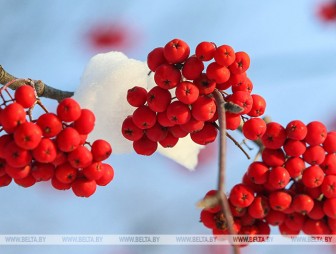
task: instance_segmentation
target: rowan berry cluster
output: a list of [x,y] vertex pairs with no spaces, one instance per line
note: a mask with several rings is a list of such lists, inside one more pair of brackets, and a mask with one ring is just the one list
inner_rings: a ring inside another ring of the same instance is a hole
[[318,15],[321,20],[327,22],[335,22],[336,20],[336,1],[334,0],[333,0],[320,4],[318,11]]
[[218,127],[216,122],[218,118],[217,106],[213,94],[215,90],[220,91],[227,104],[233,106],[226,111],[226,124],[228,130],[235,130],[241,125],[241,116],[258,117],[265,112],[266,102],[260,95],[252,94],[253,85],[246,73],[250,65],[250,59],[247,53],[241,51],[236,53],[230,45],[217,46],[211,42],[202,42],[198,44],[193,55],[190,55],[190,46],[181,39],[173,39],[164,46],[153,49],[148,55],[147,64],[154,76],[155,86],[148,91],[142,87],[136,86],[129,90],[127,94],[127,102],[136,108],[133,113],[125,119],[122,125],[122,133],[125,138],[133,142],[134,149],[138,154],[150,155],[155,152],[159,144],[163,147],[174,147],[180,138],[188,136],[197,144],[205,145],[215,140],[218,132]]
[[[294,236],[302,232],[307,235],[336,234],[336,131],[328,131],[325,125],[317,120],[306,124],[301,121],[295,120],[288,123],[285,127],[275,122],[271,122],[263,127],[254,127],[265,133],[259,139],[263,146],[261,157],[261,161],[255,161],[250,164],[240,183],[235,185],[228,194],[228,198],[234,220],[234,228],[238,234],[251,235],[269,235],[271,226],[278,226],[281,234]],[[201,220],[205,226],[212,229],[214,234],[228,234],[228,228],[226,218],[218,205],[201,211]],[[216,191],[212,190],[205,195],[216,195]],[[246,137],[250,138],[250,128]]]
[[[94,129],[95,121],[95,114],[89,109],[81,108],[77,101],[71,98],[66,98],[58,104],[56,113],[51,113],[46,110],[37,97],[33,86],[26,84],[16,89],[12,96],[5,85],[1,90],[1,96],[0,123],[1,127],[0,146],[0,187],[8,186],[12,181],[23,187],[29,187],[40,181],[50,181],[54,189],[63,190],[72,189],[76,196],[85,197],[91,196],[96,190],[97,185],[104,186],[111,182],[114,176],[114,170],[109,164],[102,162],[112,154],[112,149],[109,143],[102,139],[95,140],[91,145],[87,140],[89,133]],[[32,110],[37,103],[46,111],[35,120],[32,119]]]

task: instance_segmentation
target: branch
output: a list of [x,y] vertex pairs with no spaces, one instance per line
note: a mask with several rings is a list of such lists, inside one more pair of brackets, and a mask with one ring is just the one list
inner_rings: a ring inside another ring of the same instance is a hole
[[[223,96],[220,91],[216,89],[213,94],[215,99],[218,113],[218,120],[220,129],[219,134],[219,165],[218,188],[218,198],[224,214],[227,221],[229,232],[232,235],[238,234],[236,233],[233,227],[234,222],[227,197],[225,193],[225,189],[226,159],[226,127],[225,110],[224,106],[225,102]],[[237,245],[233,245],[234,251],[235,254],[239,254],[240,250]]]
[[[53,99],[59,101],[60,101],[65,98],[72,97],[74,93],[75,92],[64,91],[51,87],[46,84],[40,80],[32,80],[34,84],[36,92],[39,97],[43,97]],[[2,66],[0,64],[0,84],[5,85],[10,82],[14,82],[8,86],[10,89],[15,90],[19,87],[25,84],[26,84],[26,80],[22,79],[18,79],[4,70]]]

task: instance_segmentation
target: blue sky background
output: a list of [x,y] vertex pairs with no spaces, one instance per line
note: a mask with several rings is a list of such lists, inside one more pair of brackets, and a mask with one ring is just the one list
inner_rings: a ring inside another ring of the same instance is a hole
[[[299,119],[305,122],[319,120],[329,124],[335,119],[336,63],[336,24],[325,24],[316,18],[316,8],[320,0],[250,1],[202,0],[188,1],[161,1],[147,0],[139,1],[77,0],[41,1],[0,0],[0,64],[13,75],[42,80],[50,85],[61,89],[74,91],[79,84],[81,75],[89,59],[99,51],[91,48],[86,33],[98,22],[125,24],[129,29],[129,46],[122,51],[130,57],[145,61],[149,51],[156,47],[165,45],[172,38],[180,38],[188,42],[192,50],[200,41],[214,41],[217,45],[228,44],[238,51],[245,51],[251,56],[251,66],[248,73],[254,85],[254,92],[263,95],[268,104],[266,115],[270,115],[273,120],[285,125],[291,120]],[[25,189],[13,184],[0,190],[1,207],[0,234],[208,234],[208,230],[198,223],[200,211],[194,205],[209,190],[216,187],[217,167],[216,144],[212,144],[202,156],[206,158],[193,173],[158,154],[148,158],[133,154],[125,155],[113,155],[109,161],[115,169],[115,179],[109,186],[100,189],[89,199],[76,198],[73,193],[53,190],[47,182]],[[22,253],[63,253],[102,254],[115,253],[126,254],[149,253],[222,253],[223,248],[205,246],[197,247],[170,246],[148,247],[115,246],[77,247],[17,247],[0,247],[0,252],[13,254]],[[239,182],[249,163],[242,153],[228,141],[228,166],[227,184],[229,188]],[[244,248],[242,253],[281,253],[288,251],[307,254],[322,251],[326,254],[334,252],[329,246],[265,246]],[[54,101],[44,100],[51,111],[55,105]],[[243,138],[238,134],[234,134],[238,140]],[[252,157],[256,151],[250,151]]]

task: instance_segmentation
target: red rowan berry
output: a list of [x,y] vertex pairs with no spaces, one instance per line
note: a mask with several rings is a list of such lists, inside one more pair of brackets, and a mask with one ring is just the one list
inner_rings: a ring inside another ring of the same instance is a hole
[[259,184],[263,184],[267,181],[268,177],[269,169],[267,165],[262,162],[255,161],[250,164],[247,170],[247,175],[251,180],[254,183]]
[[269,203],[267,198],[264,196],[256,196],[251,204],[248,208],[248,212],[251,217],[258,219],[263,219],[268,213],[270,209]]
[[17,179],[21,179],[26,177],[30,174],[31,168],[31,166],[30,165],[26,165],[21,167],[14,167],[10,165],[7,163],[5,166],[5,170],[6,174],[12,178]]
[[26,113],[22,105],[16,102],[7,105],[1,112],[1,123],[4,130],[8,133],[13,133],[15,128],[19,125],[25,122],[26,122]]
[[131,106],[138,107],[139,107],[142,105],[144,105],[147,99],[147,91],[145,88],[137,86],[134,86],[134,87],[128,90],[127,92],[127,96],[126,98],[128,102]]
[[68,184],[73,182],[76,178],[78,173],[78,169],[71,166],[72,165],[68,162],[65,163],[60,165],[55,168],[55,170],[54,174],[58,181]]
[[170,89],[176,87],[176,86],[181,80],[181,75],[180,70],[173,66],[168,64],[161,64],[156,70],[154,76],[154,80],[157,85],[162,88],[166,89]]
[[287,235],[291,237],[295,236],[299,234],[301,230],[300,229],[298,230],[293,230],[289,228],[288,227],[286,223],[283,223],[278,226],[280,227],[278,227],[281,234],[282,235],[287,236]]
[[283,223],[285,219],[286,215],[280,211],[275,210],[271,209],[270,209],[269,213],[266,215],[265,220],[268,224],[273,226],[277,226]]
[[305,234],[310,235],[328,235],[330,234],[330,230],[324,220],[316,220],[310,219],[308,218],[304,223],[302,228],[302,232]]
[[226,128],[230,130],[235,130],[239,127],[242,120],[241,121],[241,116],[237,114],[231,113],[227,111],[225,112],[226,118]]
[[270,193],[269,196],[269,203],[271,208],[276,211],[283,211],[286,209],[290,206],[292,201],[292,197],[287,191],[279,190],[280,191],[275,191]]
[[189,121],[187,123],[180,125],[179,125],[181,129],[189,133],[196,132],[196,131],[200,131],[204,126],[204,121],[200,121],[195,119],[196,118],[191,117]]
[[[238,91],[243,91],[247,92],[251,94],[253,89],[253,84],[251,80],[247,77],[246,78],[245,76],[244,81],[235,83],[232,84],[231,87],[232,92],[234,93]],[[239,75],[234,75],[236,76],[243,75],[241,74],[237,74]]]
[[263,119],[259,118],[251,118],[245,122],[242,128],[243,135],[248,139],[252,140],[256,140],[263,136],[266,131],[266,123]]
[[80,134],[81,134],[85,135],[90,133],[94,128],[96,119],[94,114],[91,110],[87,109],[81,109],[81,113],[80,117],[76,120],[74,121],[73,126],[78,132]]
[[71,188],[72,183],[64,183],[60,181],[55,177],[57,176],[53,176],[51,180],[51,183],[54,188],[58,190],[67,190]]
[[228,68],[219,64],[215,62],[213,62],[209,64],[206,69],[206,74],[210,80],[213,80],[217,83],[223,83],[229,80],[230,76],[230,72]]
[[102,163],[101,166],[102,172],[103,170],[103,175],[98,179],[96,180],[96,184],[100,186],[105,186],[111,182],[113,180],[114,176],[114,170],[112,166],[106,163]]
[[96,162],[94,162],[89,165],[85,167],[84,167],[82,171],[85,177],[90,180],[96,180],[100,179],[103,175],[104,171],[103,169],[102,162],[100,161]]
[[188,80],[193,80],[199,77],[204,69],[204,65],[202,61],[198,58],[196,56],[192,56],[188,58],[184,63],[181,71],[183,76]]
[[77,178],[72,184],[72,189],[75,195],[81,197],[88,197],[94,194],[95,193],[97,184],[96,183],[94,180],[90,180],[85,178]]
[[142,129],[147,129],[153,127],[156,122],[156,113],[153,111],[147,106],[143,105],[143,106],[138,107],[133,113],[132,119],[134,124],[139,128]]
[[292,157],[287,159],[284,166],[287,170],[292,178],[296,178],[300,176],[305,168],[305,162],[299,157]]
[[123,121],[122,126],[122,135],[127,139],[133,141],[139,140],[143,135],[143,130],[138,127],[137,126],[133,121],[133,116],[129,116]]
[[270,172],[268,176],[268,181],[267,181],[270,186],[278,190],[278,189],[282,189],[286,187],[290,180],[290,176],[287,170],[283,167],[277,166],[279,167],[273,167]]
[[22,187],[27,188],[32,186],[37,182],[35,178],[30,174],[24,178],[16,179],[14,177],[14,182],[18,185]]
[[294,231],[299,230],[301,230],[305,221],[306,218],[307,217],[300,213],[290,213],[292,214],[287,214],[285,219],[284,222],[288,228]]
[[157,142],[163,140],[167,135],[168,131],[167,127],[164,127],[162,126],[158,123],[157,122],[154,126],[146,130],[146,132],[145,132],[148,139],[150,139],[152,141]]
[[238,207],[245,208],[243,207],[248,207],[253,202],[254,198],[254,194],[252,190],[247,186],[243,184],[236,184],[231,190],[229,196],[229,200],[232,205]]
[[249,68],[250,64],[250,59],[249,55],[245,52],[241,51],[242,52],[236,52],[235,55],[235,59],[233,63],[229,66],[230,71],[235,74],[239,74],[244,72]]
[[24,149],[31,150],[37,147],[42,137],[42,132],[39,126],[34,123],[30,122],[26,122],[24,123],[19,125],[15,130],[13,135],[15,143],[20,147]]
[[251,96],[253,101],[251,110],[247,113],[247,115],[253,117],[257,117],[263,115],[265,111],[266,107],[266,103],[265,99],[261,96],[256,94],[252,94]]
[[285,155],[282,149],[274,149],[264,148],[261,155],[262,155],[262,159],[264,163],[268,166],[272,167],[281,166],[285,163]]
[[212,59],[213,59],[216,49],[216,45],[212,42],[208,42],[204,41],[204,42],[199,43],[196,47],[195,51],[196,57],[203,61],[208,61]]
[[157,115],[157,120],[160,125],[164,127],[170,127],[175,125],[175,123],[170,121],[167,116],[167,112],[166,111],[164,112],[158,112]]
[[148,156],[153,154],[157,149],[158,143],[150,140],[145,136],[144,135],[141,139],[134,141],[133,142],[133,147],[136,153],[141,155],[145,155]]
[[46,138],[51,138],[56,136],[62,129],[62,123],[60,119],[58,118],[56,114],[52,113],[45,113],[41,115],[40,115],[36,122],[36,124],[40,127],[42,131],[42,135]]
[[326,198],[336,198],[336,175],[329,175],[325,176],[321,185],[321,190],[323,194]]
[[184,82],[180,82],[177,86],[175,92],[177,99],[185,104],[191,104],[195,102],[198,99],[199,95],[199,91],[198,87],[191,82],[185,81]]
[[305,214],[309,213],[313,208],[314,206],[314,201],[309,195],[303,194],[298,194],[293,198],[292,205],[292,206],[295,212]]
[[334,153],[330,154],[328,154],[326,155],[324,160],[319,166],[322,168],[326,175],[336,175],[336,154]]
[[71,166],[75,168],[81,168],[88,167],[92,162],[92,158],[93,158],[92,154],[89,150],[89,149],[84,146],[78,146],[77,148],[70,152],[69,153],[67,159]]
[[314,121],[307,124],[307,134],[305,138],[305,141],[311,146],[319,145],[323,143],[325,140],[327,136],[327,129],[324,124],[318,121]]
[[33,106],[35,104],[36,100],[36,95],[35,90],[32,86],[28,85],[22,85],[15,90],[14,97],[16,102],[20,104],[25,108],[29,108]]
[[283,147],[284,150],[287,156],[298,157],[302,155],[306,150],[306,144],[303,142],[299,140],[289,139],[287,139],[284,144]]
[[204,226],[211,229],[216,227],[216,223],[214,219],[214,214],[204,209],[201,211],[200,218],[200,222],[202,222]]
[[261,139],[263,144],[266,148],[274,149],[278,149],[282,147],[287,137],[286,132],[284,127],[278,123],[274,122],[271,122],[267,124],[266,132],[265,133],[262,137]]
[[165,58],[169,63],[173,63],[173,64],[177,63],[181,63],[185,61],[188,57],[190,53],[190,48],[188,44],[184,41],[180,39],[174,39],[170,41],[164,46],[163,53]]
[[171,94],[169,91],[158,86],[155,86],[148,92],[147,97],[147,104],[150,109],[155,112],[162,112],[166,110],[171,101]]
[[191,139],[196,143],[201,145],[205,145],[212,142],[216,139],[217,135],[217,130],[215,126],[209,123],[205,123],[204,127],[199,131],[191,133],[190,134]]
[[192,104],[192,108],[191,111],[192,115],[196,120],[203,121],[207,121],[211,119],[214,115],[216,111],[216,105],[214,99],[207,96],[202,95],[198,97],[198,99]]
[[289,122],[286,127],[286,133],[288,138],[295,140],[302,140],[306,137],[307,133],[307,128],[305,124],[302,121],[298,120],[294,120],[290,122]]
[[228,45],[222,45],[218,47],[217,48],[214,54],[214,58],[217,63],[223,66],[227,66],[226,67],[232,64],[235,60],[235,53],[232,47]]
[[173,126],[168,128],[169,132],[175,137],[178,138],[182,138],[187,136],[189,132],[188,132],[181,128],[181,125],[175,125]]
[[166,112],[167,116],[168,119],[172,122],[176,124],[184,124],[190,120],[191,116],[191,112],[188,106],[185,104],[179,101],[173,101],[168,107]]
[[53,177],[54,173],[55,167],[53,164],[49,163],[41,163],[36,161],[32,164],[31,169],[31,174],[36,180],[37,181],[47,181],[51,179]]
[[94,141],[91,146],[91,152],[93,157],[93,161],[102,161],[108,158],[109,158],[112,153],[112,148],[110,144],[110,143],[105,140],[101,139],[98,139]]
[[9,175],[5,174],[6,175],[0,176],[0,187],[4,187],[9,185],[12,181],[12,179]]
[[77,130],[71,127],[67,127],[61,131],[57,136],[56,139],[57,148],[64,152],[68,152],[72,151],[78,147],[81,141],[80,136]]
[[325,157],[325,153],[324,149],[320,146],[318,145],[313,146],[307,147],[307,148],[303,155],[303,160],[311,165],[318,165],[322,163],[324,161]]
[[169,148],[173,147],[178,143],[179,139],[180,138],[176,138],[178,137],[173,136],[171,132],[168,132],[166,137],[163,140],[159,141],[160,145],[165,148]]
[[163,47],[156,47],[158,48],[154,48],[147,56],[147,64],[150,70],[154,72],[156,71],[157,67],[158,67],[163,64],[167,63],[167,61],[165,57],[164,58]]
[[323,204],[323,210],[326,215],[330,218],[332,219],[336,219],[336,198],[329,198],[325,200]]
[[57,115],[61,121],[67,122],[71,122],[76,120],[80,117],[81,111],[80,105],[79,104],[75,99],[71,98],[64,98],[58,105],[56,111],[57,111]]
[[197,86],[199,90],[199,94],[202,95],[207,95],[212,93],[216,87],[216,82],[212,80],[209,79],[205,73],[202,73],[198,78],[194,79],[193,83]]
[[302,181],[305,186],[310,188],[314,188],[319,186],[322,184],[324,177],[324,173],[322,169],[317,165],[313,165],[305,169],[302,174]]
[[250,94],[250,93],[243,91],[237,91],[226,98],[226,101],[228,101],[233,103],[243,108],[243,111],[239,112],[240,115],[244,114],[248,114],[252,108],[253,100],[251,95]]
[[322,219],[325,215],[323,211],[323,202],[316,200],[314,200],[314,204],[313,208],[307,215],[310,219],[317,220],[318,220]]
[[48,138],[42,138],[37,147],[32,150],[32,155],[34,159],[38,162],[43,163],[49,163],[53,162],[56,158],[57,154],[57,149],[54,142]]
[[327,136],[322,145],[325,151],[330,154],[335,153],[336,153],[336,131],[332,131],[327,133]]
[[5,158],[7,164],[13,167],[23,167],[27,165],[31,162],[32,158],[30,151],[29,151],[18,146],[16,144],[14,141],[12,141],[8,143],[6,147]]

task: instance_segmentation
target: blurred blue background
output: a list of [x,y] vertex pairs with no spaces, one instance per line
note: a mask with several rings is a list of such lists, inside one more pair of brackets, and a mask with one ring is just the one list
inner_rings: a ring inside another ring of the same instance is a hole
[[[75,90],[88,60],[97,53],[118,50],[133,58],[145,61],[149,51],[158,46],[164,46],[170,39],[177,38],[185,40],[193,50],[200,41],[213,41],[218,45],[229,44],[237,51],[245,51],[251,56],[251,66],[248,73],[254,85],[254,93],[262,94],[268,103],[266,114],[271,116],[273,120],[285,125],[291,120],[299,119],[307,123],[313,120],[321,120],[329,126],[335,122],[336,62],[336,24],[327,24],[320,21],[316,15],[317,7],[321,1],[316,0],[252,1],[199,0],[189,1],[156,1],[152,0],[134,1],[99,0],[45,1],[0,0],[1,11],[0,20],[0,64],[9,72],[17,77],[39,79],[52,86],[66,90]],[[193,173],[157,154],[149,158],[133,154],[125,155],[113,155],[109,161],[115,169],[115,179],[109,186],[99,188],[95,194],[88,199],[76,198],[71,191],[63,192],[52,189],[49,183],[38,184],[26,190],[14,184],[0,190],[1,207],[0,234],[209,234],[209,230],[198,223],[200,210],[194,205],[207,191],[216,187],[217,167],[217,143],[211,145],[201,153],[201,162]],[[115,253],[126,254],[149,253],[230,253],[230,247],[200,246],[151,246],[143,247],[121,246],[27,246],[0,246],[0,253],[63,253],[102,254]],[[240,180],[250,162],[244,156],[232,143],[228,141],[228,165],[227,186],[231,187]],[[335,249],[329,246],[251,246],[243,249],[241,253],[282,253],[289,250],[296,253],[334,253]],[[52,111],[56,103],[45,99],[45,104]],[[241,134],[233,134],[238,140],[242,140]],[[258,152],[254,149],[249,152],[252,157]]]

